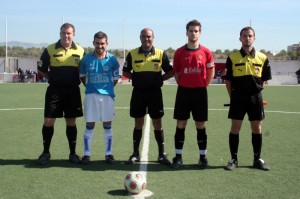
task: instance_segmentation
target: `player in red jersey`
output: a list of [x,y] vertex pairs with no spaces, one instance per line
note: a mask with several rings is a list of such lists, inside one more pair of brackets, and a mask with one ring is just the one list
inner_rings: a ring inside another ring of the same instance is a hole
[[174,168],[178,168],[183,164],[182,155],[185,136],[185,130],[191,111],[194,120],[197,132],[197,139],[199,150],[199,154],[200,156],[198,164],[201,169],[204,169],[208,167],[208,162],[206,156],[207,136],[205,126],[205,122],[208,118],[208,108],[207,87],[213,77],[215,72],[213,55],[209,49],[199,44],[199,40],[201,33],[201,23],[196,20],[189,21],[186,26],[186,34],[188,38],[188,43],[175,51],[173,63],[173,69],[175,78],[178,85],[174,111],[174,117],[177,121],[177,125],[175,135],[175,145],[176,155],[173,159],[172,166]]

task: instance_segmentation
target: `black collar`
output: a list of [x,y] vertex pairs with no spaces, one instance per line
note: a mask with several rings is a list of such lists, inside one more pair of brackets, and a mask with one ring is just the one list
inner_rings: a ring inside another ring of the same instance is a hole
[[[240,54],[241,52],[242,57],[245,57],[247,54],[243,48],[241,48],[240,50]],[[255,57],[255,52],[256,52],[254,47],[249,54],[253,57]]]
[[[141,54],[145,53],[143,52],[145,51],[141,48],[143,47],[139,47],[138,53]],[[155,52],[155,47],[154,49],[153,45],[150,51],[152,55],[153,54],[154,56]]]
[[[61,45],[60,40],[58,40],[58,41],[55,45],[56,50],[58,48],[65,48]],[[77,49],[77,48],[76,44],[72,41],[71,48]]]

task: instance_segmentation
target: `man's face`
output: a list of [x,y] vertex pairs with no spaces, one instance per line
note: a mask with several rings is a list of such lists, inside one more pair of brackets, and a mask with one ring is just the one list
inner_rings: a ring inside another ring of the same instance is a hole
[[106,38],[95,38],[93,42],[93,44],[95,48],[95,53],[99,54],[100,55],[104,53],[105,53],[106,49],[108,45],[108,41],[107,43]]
[[153,32],[151,30],[147,30],[147,29],[145,30],[141,33],[140,38],[142,46],[143,49],[146,50],[150,50],[152,47],[153,42],[154,38]]
[[242,44],[243,45],[241,46],[248,47],[252,46],[255,40],[255,36],[252,30],[246,30],[244,31],[243,31],[239,39],[240,39],[240,40]]
[[201,32],[200,27],[198,26],[189,26],[189,28],[186,34],[188,38],[189,41],[192,42],[197,42],[200,36]]
[[73,39],[75,36],[75,35],[74,31],[72,27],[65,27],[65,28],[63,27],[60,32],[60,37],[62,46],[66,47],[70,47],[72,43]]

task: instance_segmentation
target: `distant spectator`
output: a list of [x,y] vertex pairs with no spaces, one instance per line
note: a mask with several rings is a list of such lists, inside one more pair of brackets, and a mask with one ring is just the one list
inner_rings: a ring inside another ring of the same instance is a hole
[[298,69],[295,73],[297,76],[298,84],[300,84],[300,67],[299,70]]
[[222,71],[218,70],[215,75],[218,82],[219,83],[220,83],[221,77],[221,72]]
[[26,70],[25,73],[26,77],[25,75],[25,78],[31,78],[32,76],[31,71],[30,70]]
[[24,80],[24,71],[20,68],[18,68],[18,72],[19,82],[23,82]]

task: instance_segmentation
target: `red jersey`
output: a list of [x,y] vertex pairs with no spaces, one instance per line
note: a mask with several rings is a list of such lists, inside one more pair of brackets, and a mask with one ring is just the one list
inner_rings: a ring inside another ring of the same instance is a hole
[[175,51],[173,62],[173,69],[174,73],[179,73],[179,78],[177,84],[180,86],[190,88],[203,87],[207,87],[206,78],[206,71],[212,69],[214,66],[214,61],[213,56],[211,52],[208,48],[199,45],[199,49],[188,49],[186,45],[185,45]]

